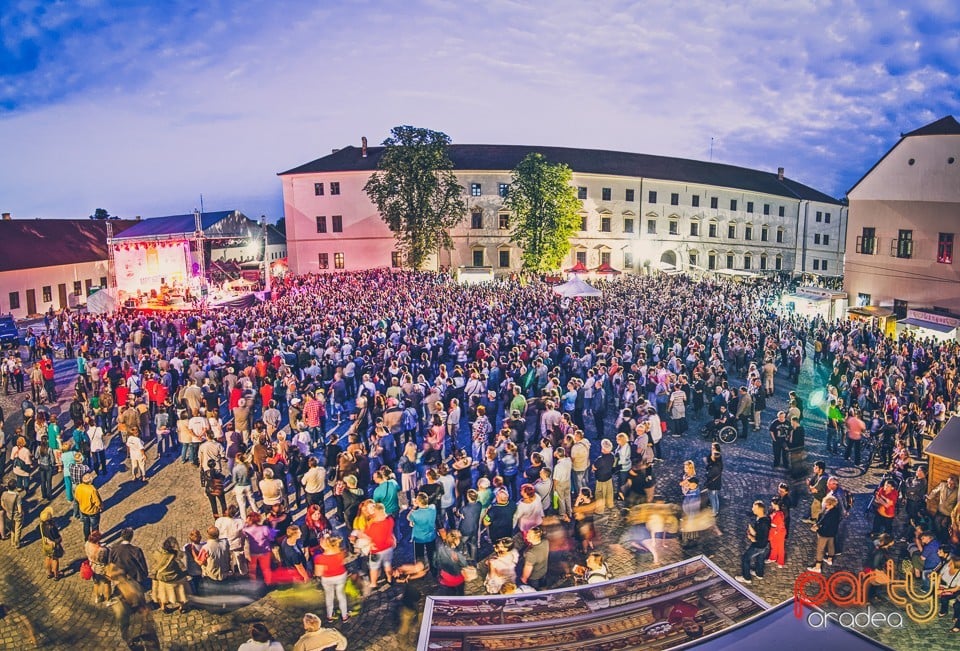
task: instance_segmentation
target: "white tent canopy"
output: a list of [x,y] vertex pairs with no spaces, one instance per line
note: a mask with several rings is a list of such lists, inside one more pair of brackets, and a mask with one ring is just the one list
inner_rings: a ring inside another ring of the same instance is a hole
[[570,280],[554,287],[553,291],[562,296],[570,298],[575,297],[601,296],[602,292],[579,278],[575,277]]
[[107,289],[102,289],[90,295],[88,298],[86,306],[89,313],[98,314],[108,313],[116,310],[117,306],[116,298],[113,290]]

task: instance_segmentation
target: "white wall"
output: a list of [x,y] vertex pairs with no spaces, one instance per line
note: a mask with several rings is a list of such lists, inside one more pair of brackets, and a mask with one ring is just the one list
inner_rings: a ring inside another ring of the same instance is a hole
[[[72,308],[86,304],[87,290],[86,281],[90,280],[93,287],[100,286],[100,278],[108,276],[106,260],[72,265],[64,265],[0,272],[0,313],[12,312],[15,318],[23,318],[27,316],[27,290],[34,289],[36,298],[36,310],[38,314],[46,312],[51,306],[55,310],[61,309],[58,285],[62,284],[66,285],[67,305]],[[11,309],[10,292],[18,292],[20,305],[18,309]],[[43,301],[43,289],[46,285],[50,287],[50,301]],[[80,296],[74,296],[74,281],[80,281]]]

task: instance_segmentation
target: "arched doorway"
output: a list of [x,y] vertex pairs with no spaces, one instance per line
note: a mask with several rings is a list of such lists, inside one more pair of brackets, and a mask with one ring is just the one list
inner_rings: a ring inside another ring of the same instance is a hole
[[671,250],[667,250],[662,253],[660,261],[660,267],[664,269],[678,269],[677,256],[675,252]]

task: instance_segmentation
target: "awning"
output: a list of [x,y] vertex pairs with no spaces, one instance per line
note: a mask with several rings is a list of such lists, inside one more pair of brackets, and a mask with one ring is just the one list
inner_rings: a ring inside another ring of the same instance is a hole
[[912,318],[906,318],[897,322],[898,324],[931,330],[942,333],[947,333],[956,330],[956,327]]
[[861,306],[859,307],[851,307],[847,309],[849,313],[861,316],[870,317],[890,317],[893,313],[892,309],[876,306]]

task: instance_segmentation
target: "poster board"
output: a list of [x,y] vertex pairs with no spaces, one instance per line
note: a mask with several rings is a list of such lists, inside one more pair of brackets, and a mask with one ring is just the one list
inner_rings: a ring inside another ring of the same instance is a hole
[[705,557],[699,556],[675,564],[607,582],[539,592],[504,596],[428,597],[418,645],[419,651],[513,651],[536,650],[618,651],[637,648],[653,650],[670,649],[722,631],[769,608],[768,604],[747,590]]

